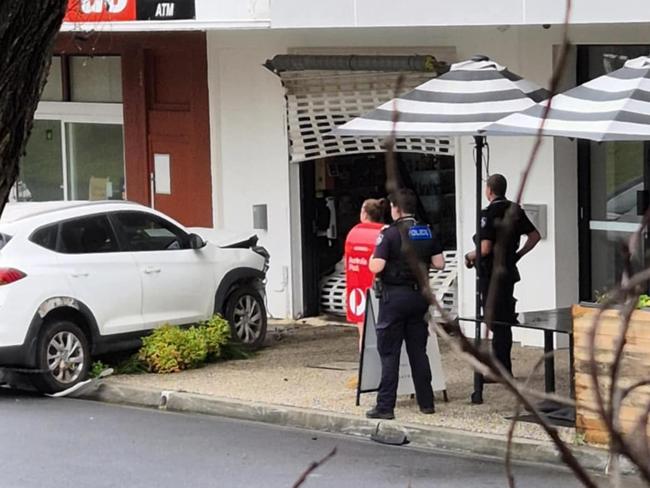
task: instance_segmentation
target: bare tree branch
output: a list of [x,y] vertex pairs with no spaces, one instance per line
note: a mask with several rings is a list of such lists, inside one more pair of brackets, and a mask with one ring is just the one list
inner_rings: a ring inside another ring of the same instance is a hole
[[320,460],[311,463],[308,468],[304,471],[296,482],[292,486],[292,488],[297,488],[303,485],[303,484],[311,473],[312,473],[321,466],[328,462],[332,458],[337,454],[337,448],[335,447],[324,457]]

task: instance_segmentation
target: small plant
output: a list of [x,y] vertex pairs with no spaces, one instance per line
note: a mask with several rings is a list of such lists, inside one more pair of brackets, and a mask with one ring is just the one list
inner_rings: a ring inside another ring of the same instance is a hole
[[209,320],[187,329],[182,329],[177,326],[166,325],[154,331],[150,336],[143,338],[143,344],[137,356],[138,360],[144,363],[149,371],[159,373],[171,373],[199,367],[209,360],[214,360],[219,358],[221,354],[221,349],[228,341],[230,337],[230,329],[227,321],[219,316],[214,316]]
[[641,309],[642,308],[649,308],[650,306],[650,296],[646,294],[643,294],[639,296],[637,307],[637,308]]
[[599,304],[603,304],[607,302],[610,298],[608,290],[604,289],[606,290],[595,290],[594,292],[594,296],[595,302]]
[[584,446],[588,443],[586,443],[586,438],[585,433],[580,432],[576,432],[574,438],[574,445],[579,446]]
[[130,356],[126,359],[119,362],[115,367],[115,374],[139,374],[148,372],[148,369],[145,363],[143,363],[138,357],[137,353]]
[[89,372],[89,377],[92,378],[96,378],[105,370],[109,368],[109,366],[100,361],[96,361],[92,363],[91,368]]

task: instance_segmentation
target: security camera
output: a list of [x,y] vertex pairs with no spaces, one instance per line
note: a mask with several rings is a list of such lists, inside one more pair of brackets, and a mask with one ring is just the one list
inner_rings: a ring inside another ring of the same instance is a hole
[[547,30],[550,29],[551,25],[549,24],[544,24],[542,25],[543,29]]

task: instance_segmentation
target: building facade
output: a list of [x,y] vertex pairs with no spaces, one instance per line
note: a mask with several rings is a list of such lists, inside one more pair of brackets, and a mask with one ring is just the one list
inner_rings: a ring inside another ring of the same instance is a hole
[[[375,141],[342,144],[324,136],[329,128],[367,105],[390,97],[396,73],[349,70],[297,70],[278,74],[263,66],[277,55],[428,55],[449,64],[482,53],[542,86],[548,86],[561,40],[565,1],[532,2],[505,0],[487,9],[480,0],[441,1],[333,0],[325,3],[294,0],[193,1],[193,19],[112,20],[104,17],[100,25],[79,18],[65,24],[56,54],[121,56],[122,82],[121,102],[110,85],[104,88],[114,97],[106,104],[121,104],[126,197],[151,204],[188,224],[247,231],[255,226],[253,206],[266,212],[266,224],[257,231],[272,257],[267,288],[270,314],[276,317],[296,317],[315,312],[319,278],[337,266],[341,243],[362,193],[372,196],[382,193],[383,154]],[[636,191],[644,191],[648,177],[647,152],[643,143],[599,145],[551,138],[544,141],[523,200],[546,208],[545,239],[521,265],[523,280],[516,289],[520,310],[555,308],[587,298],[616,278],[615,242],[636,225]],[[429,207],[447,241],[445,246],[464,252],[471,246],[474,229],[474,164],[472,138],[443,138],[434,140],[401,141],[399,156],[412,185],[423,195],[438,194]],[[622,0],[615,9],[605,0],[576,0],[572,11],[570,35],[573,46],[562,83],[564,89],[603,73],[624,59],[648,52],[650,14],[640,0]],[[489,171],[506,174],[513,195],[531,150],[532,138],[489,138]],[[462,269],[459,276],[459,305],[461,314],[473,311],[473,273]],[[156,167],[161,173],[160,188],[171,180],[171,194],[156,194]],[[101,123],[119,123],[120,115],[116,105]],[[407,82],[414,84],[432,74],[407,72]],[[96,31],[80,49],[78,36],[91,28]],[[540,337],[523,332],[519,340],[538,344]],[[97,175],[99,179],[110,177],[113,192],[120,175]],[[150,3],[175,5],[188,11],[187,1]],[[337,222],[332,222],[330,208],[336,208]]]

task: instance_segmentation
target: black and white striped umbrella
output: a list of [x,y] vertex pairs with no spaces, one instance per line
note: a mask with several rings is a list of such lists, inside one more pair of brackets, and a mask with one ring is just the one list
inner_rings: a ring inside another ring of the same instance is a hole
[[[561,136],[601,141],[650,140],[650,58],[645,56],[627,61],[623,67],[610,73],[599,77],[556,96],[552,99],[551,108],[543,129],[543,136]],[[537,134],[542,122],[546,102],[542,102],[520,113],[510,115],[488,127],[486,134],[507,135]]]
[[[524,110],[547,98],[548,92],[483,56],[478,56],[472,59],[452,65],[450,71],[419,86],[413,90],[386,103],[374,110],[350,121],[335,129],[331,134],[357,136],[380,136],[392,134],[405,137],[441,135],[479,135],[482,129],[507,115]],[[399,110],[399,119],[395,127],[393,123],[394,110]]]

